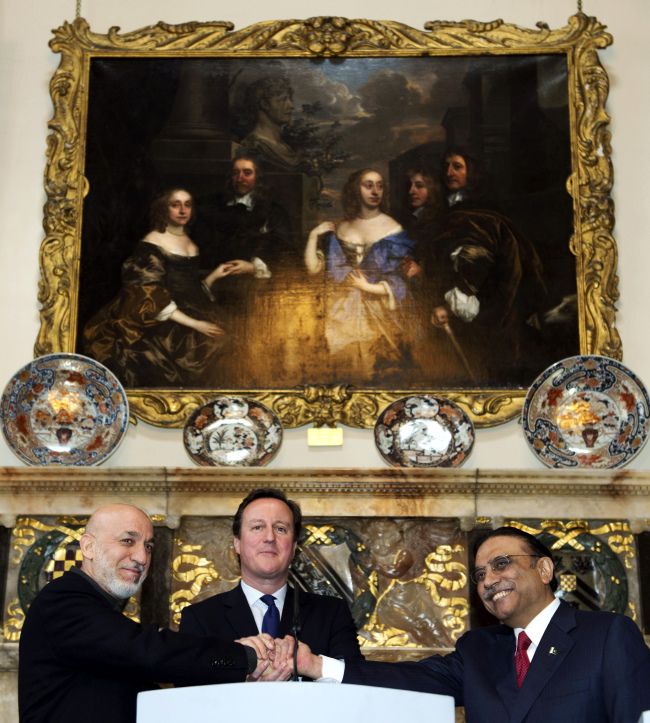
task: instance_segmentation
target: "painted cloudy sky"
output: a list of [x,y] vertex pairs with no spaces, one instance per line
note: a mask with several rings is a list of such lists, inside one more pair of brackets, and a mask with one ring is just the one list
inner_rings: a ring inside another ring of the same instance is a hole
[[[448,108],[466,105],[467,100],[462,83],[468,64],[467,58],[380,58],[328,59],[313,61],[287,59],[265,63],[259,60],[244,62],[232,72],[231,98],[238,98],[247,85],[263,75],[279,74],[287,77],[293,88],[294,114],[299,114],[303,104],[321,103],[324,109],[314,120],[327,126],[334,121],[340,121],[345,138],[340,148],[353,154],[343,167],[328,177],[326,192],[337,198],[342,183],[350,172],[363,167],[374,167],[386,174],[389,162],[411,148],[430,141],[444,141],[445,137],[441,122]],[[340,212],[336,202],[333,211]]]

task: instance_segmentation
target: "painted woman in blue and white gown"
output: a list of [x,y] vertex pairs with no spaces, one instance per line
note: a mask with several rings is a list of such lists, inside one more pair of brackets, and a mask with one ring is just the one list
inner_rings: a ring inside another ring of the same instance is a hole
[[392,385],[407,388],[415,374],[414,348],[419,336],[412,289],[415,278],[410,269],[418,266],[409,262],[416,259],[416,243],[386,211],[388,206],[384,179],[380,173],[371,169],[364,169],[351,174],[342,190],[343,220],[337,223],[325,222],[312,229],[305,250],[305,264],[309,274],[324,274],[326,294],[325,332],[335,383],[349,383],[367,387]]

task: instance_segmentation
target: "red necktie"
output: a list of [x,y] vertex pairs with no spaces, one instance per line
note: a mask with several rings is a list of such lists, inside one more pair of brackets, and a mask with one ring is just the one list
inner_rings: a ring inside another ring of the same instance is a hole
[[517,640],[517,651],[515,654],[515,669],[517,672],[517,684],[520,688],[528,671],[528,667],[530,664],[527,651],[529,645],[533,642],[522,629]]
[[532,642],[525,632],[523,631],[519,633],[517,644],[517,648],[515,656],[515,664],[518,687],[520,688],[528,670],[530,663],[527,652],[528,648]]

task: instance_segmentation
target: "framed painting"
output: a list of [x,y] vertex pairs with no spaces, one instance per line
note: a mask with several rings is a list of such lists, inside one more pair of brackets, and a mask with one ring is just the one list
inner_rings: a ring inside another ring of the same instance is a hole
[[613,40],[598,21],[579,12],[562,29],[524,29],[501,22],[430,22],[423,32],[396,22],[326,18],[265,22],[237,31],[227,22],[157,25],[130,32],[93,33],[82,18],[55,31],[51,46],[62,58],[50,86],[55,113],[49,127],[44,240],[41,251],[41,328],[35,347],[36,356],[61,350],[87,354],[110,367],[126,387],[133,416],[159,426],[181,426],[193,409],[220,394],[246,394],[271,406],[287,428],[309,423],[371,427],[386,404],[415,391],[443,395],[464,406],[477,426],[496,425],[519,415],[527,387],[550,364],[579,352],[621,357],[621,345],[614,323],[617,287],[610,149],[605,108],[609,82],[596,53]]

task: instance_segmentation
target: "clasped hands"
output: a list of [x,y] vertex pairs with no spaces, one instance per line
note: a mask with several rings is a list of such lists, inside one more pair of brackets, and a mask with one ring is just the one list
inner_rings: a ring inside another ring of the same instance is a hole
[[[255,670],[247,676],[247,682],[259,682],[286,681],[291,677],[293,666],[293,658],[295,643],[294,638],[288,635],[284,638],[273,639],[267,632],[256,635],[239,639],[235,642],[251,647],[256,650],[258,664]],[[320,657],[313,654],[306,644],[299,642],[297,660],[299,674],[315,679],[322,677],[322,661]]]

